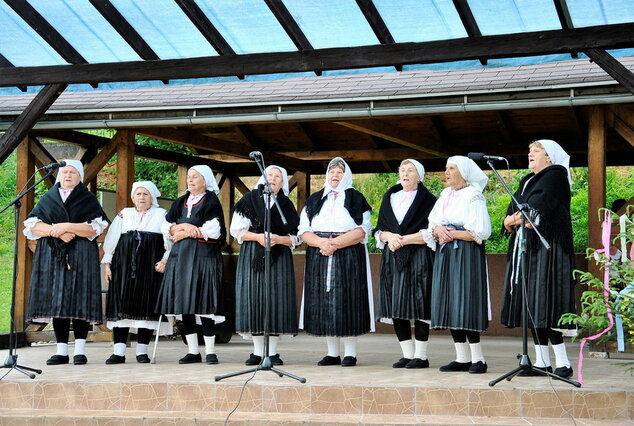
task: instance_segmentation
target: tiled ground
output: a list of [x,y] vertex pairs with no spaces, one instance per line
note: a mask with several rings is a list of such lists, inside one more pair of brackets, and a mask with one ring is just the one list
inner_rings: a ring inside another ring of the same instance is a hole
[[[516,353],[522,349],[518,338],[483,337],[483,345],[489,368],[487,374],[441,373],[437,367],[454,358],[453,344],[448,336],[432,336],[429,347],[430,368],[419,370],[392,369],[390,364],[400,357],[398,344],[394,336],[374,334],[359,338],[358,364],[355,368],[319,367],[314,364],[325,354],[324,340],[302,335],[280,342],[279,351],[285,363],[282,370],[307,378],[306,385],[268,371],[259,371],[246,388],[234,418],[257,423],[296,422],[307,421],[326,424],[340,422],[376,424],[393,423],[537,424],[572,424],[572,418],[585,419],[580,424],[598,424],[599,419],[611,420],[610,424],[626,424],[634,418],[634,379],[619,364],[625,360],[584,359],[583,388],[544,378],[517,378],[489,387],[489,382],[517,366]],[[103,363],[111,351],[111,344],[90,342],[87,346],[88,365],[45,366],[45,360],[54,352],[54,345],[42,345],[19,350],[19,363],[44,370],[34,381],[13,370],[0,383],[0,424],[13,424],[21,419],[28,424],[59,424],[74,423],[82,409],[91,419],[92,424],[111,424],[106,421],[116,412],[123,424],[141,424],[138,417],[162,419],[169,424],[186,424],[192,418],[212,424],[234,408],[242,390],[242,385],[251,375],[243,375],[216,382],[214,376],[247,369],[243,363],[251,351],[251,343],[235,335],[230,343],[216,346],[220,364],[212,366],[204,364],[178,365],[177,361],[187,349],[180,341],[160,341],[156,365],[136,364],[134,357],[134,345],[128,349],[128,364],[107,366]],[[569,344],[569,355],[576,372],[579,344]],[[34,410],[50,423],[28,423]]]

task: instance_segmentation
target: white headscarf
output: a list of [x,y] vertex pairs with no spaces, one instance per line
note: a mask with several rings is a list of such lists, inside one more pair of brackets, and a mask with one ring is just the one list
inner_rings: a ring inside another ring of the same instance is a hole
[[[81,161],[77,160],[66,159],[62,161],[66,161],[66,167],[71,166],[77,170],[80,176],[80,181],[83,182],[84,178],[84,169],[82,164]],[[60,173],[58,169],[58,171],[55,183],[56,182],[57,184],[60,180]]]
[[559,144],[552,140],[544,139],[534,141],[534,143],[538,143],[542,145],[548,156],[553,164],[559,165],[565,167],[567,171],[567,174],[570,186],[572,187],[572,182],[569,164],[570,157],[565,151]]
[[473,160],[464,156],[452,156],[447,159],[447,164],[452,164],[456,165],[461,175],[468,185],[473,187],[479,191],[482,192],[488,182],[488,178],[485,173],[481,170]]
[[131,198],[134,199],[134,195],[136,191],[140,188],[144,188],[151,194],[152,198],[152,203],[151,203],[153,207],[159,207],[158,201],[158,197],[160,197],[161,193],[153,182],[149,181],[139,181],[133,183],[131,191]]
[[[424,166],[421,163],[416,160],[412,159],[406,159],[401,162],[401,164],[408,162],[414,165],[416,169],[419,176],[420,182],[424,182],[425,172]],[[400,181],[396,182],[400,184]]]
[[[283,193],[288,197],[290,191],[289,188],[289,184],[287,172],[285,168],[275,165],[270,165],[264,169],[266,175],[272,168],[276,168],[281,172],[283,181],[282,188]],[[257,182],[254,188],[255,189],[260,185],[264,185],[264,176],[261,176]]]
[[344,167],[344,175],[338,186],[335,188],[333,188],[329,185],[327,177],[324,186],[324,191],[323,196],[327,196],[331,191],[343,192],[347,189],[352,188],[352,174],[350,168],[346,162],[340,157],[334,157],[329,163],[327,168],[327,172],[337,163],[343,163]]
[[204,178],[205,182],[206,190],[212,191],[217,194],[220,192],[219,188],[216,181],[213,173],[210,167],[206,165],[195,165],[190,168],[190,170],[194,170],[198,172]]

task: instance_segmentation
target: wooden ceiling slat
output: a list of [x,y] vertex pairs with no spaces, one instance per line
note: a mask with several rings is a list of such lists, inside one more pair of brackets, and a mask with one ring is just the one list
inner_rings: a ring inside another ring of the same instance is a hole
[[[289,37],[298,50],[303,51],[313,50],[314,48],[288,10],[282,1],[283,0],[265,0],[265,2],[275,17]],[[322,69],[317,70],[313,70],[318,76],[322,76]]]
[[[454,6],[469,37],[481,37],[482,35],[476,20],[469,5],[467,0],[453,0]],[[487,65],[487,58],[481,58],[479,62],[483,65]]]
[[235,75],[238,69],[245,75],[297,72],[327,69],[346,69],[413,64],[421,64],[476,59],[483,57],[494,58],[534,56],[592,49],[614,49],[634,47],[634,23],[626,23],[564,30],[553,30],[414,43],[401,43],[353,47],[319,49],[303,51],[265,53],[165,60],[73,65],[0,68],[0,86],[35,85],[54,83],[90,83],[124,81],[136,81],[227,76]]
[[[372,0],[356,0],[357,4],[367,21],[378,40],[382,44],[396,43],[392,35],[379,12],[378,11]],[[399,65],[396,68],[397,71],[402,71],[403,67]]]

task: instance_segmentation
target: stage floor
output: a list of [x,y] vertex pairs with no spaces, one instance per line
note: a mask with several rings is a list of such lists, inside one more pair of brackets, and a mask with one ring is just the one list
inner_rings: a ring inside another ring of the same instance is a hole
[[[310,414],[315,421],[320,416],[333,415],[340,422],[363,423],[387,423],[418,423],[433,419],[427,416],[470,419],[467,423],[544,424],[574,424],[572,418],[580,419],[577,424],[605,424],[631,424],[634,417],[634,379],[621,364],[623,359],[592,359],[584,356],[583,385],[580,389],[563,382],[542,377],[516,377],[511,381],[504,380],[491,389],[487,383],[518,366],[516,356],[521,350],[521,340],[517,338],[483,336],[482,345],[489,369],[486,374],[440,373],[438,367],[454,359],[454,349],[450,336],[431,335],[428,352],[431,368],[415,370],[391,369],[391,364],[400,358],[400,348],[394,335],[370,334],[359,338],[357,367],[348,368],[338,366],[320,367],[315,364],[325,353],[325,340],[301,334],[293,339],[281,339],[278,349],[285,364],[278,368],[307,379],[306,385],[287,377],[280,378],[271,371],[259,371],[249,383],[239,409],[243,422],[253,415],[252,421],[263,422],[265,413],[296,414],[303,412]],[[127,363],[109,366],[104,363],[112,351],[112,344],[99,342],[86,344],[88,365],[46,366],[45,361],[55,350],[54,344],[43,344],[19,349],[19,364],[42,369],[43,373],[32,380],[14,370],[0,382],[0,423],[11,415],[26,416],[29,408],[51,410],[66,408],[126,410],[141,410],[145,413],[157,410],[170,418],[181,412],[227,412],[231,410],[243,384],[251,375],[243,375],[216,382],[213,377],[246,369],[244,362],[252,349],[251,342],[234,335],[230,343],[217,345],[218,365],[195,364],[179,366],[178,359],[186,353],[186,346],[179,340],[160,340],[156,364],[136,364],[134,343],[127,349]],[[578,343],[568,343],[568,353],[577,379]],[[324,417],[322,423],[333,423],[332,419]],[[23,396],[9,395],[17,389]],[[529,355],[534,356],[530,345]]]

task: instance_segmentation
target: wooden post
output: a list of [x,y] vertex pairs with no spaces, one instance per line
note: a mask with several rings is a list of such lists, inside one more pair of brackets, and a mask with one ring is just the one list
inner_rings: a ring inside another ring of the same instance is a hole
[[296,178],[297,186],[297,208],[298,212],[301,212],[310,193],[310,174],[303,172],[294,172],[294,177]]
[[117,173],[117,184],[116,207],[116,212],[120,212],[122,209],[131,205],[130,193],[134,179],[134,149],[135,133],[128,131],[122,131],[122,135],[117,144],[117,161],[116,165]]
[[[34,192],[32,191],[21,199],[21,205],[20,214],[18,218],[17,247],[17,269],[14,318],[16,331],[24,331],[26,310],[29,292],[33,255],[28,246],[28,241],[22,232],[22,225],[27,216],[34,207]],[[29,149],[29,138],[27,137],[18,145],[17,154],[17,163],[16,186],[17,190],[23,188],[28,179],[35,169],[35,160],[34,156]]]
[[[605,169],[606,161],[606,139],[605,110],[603,106],[596,106],[591,109],[589,120],[588,145],[588,179],[589,183],[588,194],[588,222],[589,230],[588,241],[589,247],[596,248],[601,248],[601,222],[598,218],[598,208],[605,207],[606,193],[606,173]],[[589,266],[590,270],[595,276],[599,276],[600,272],[594,263],[590,261]]]
[[228,176],[224,181],[221,188],[219,196],[221,204],[223,209],[223,213],[225,224],[227,231],[226,239],[226,243],[230,248],[232,236],[231,238],[228,231],[230,226],[231,216],[235,203],[235,186],[232,181]]
[[178,179],[178,196],[183,196],[187,188],[187,173],[188,169],[187,167],[182,165],[178,165],[177,173]]

